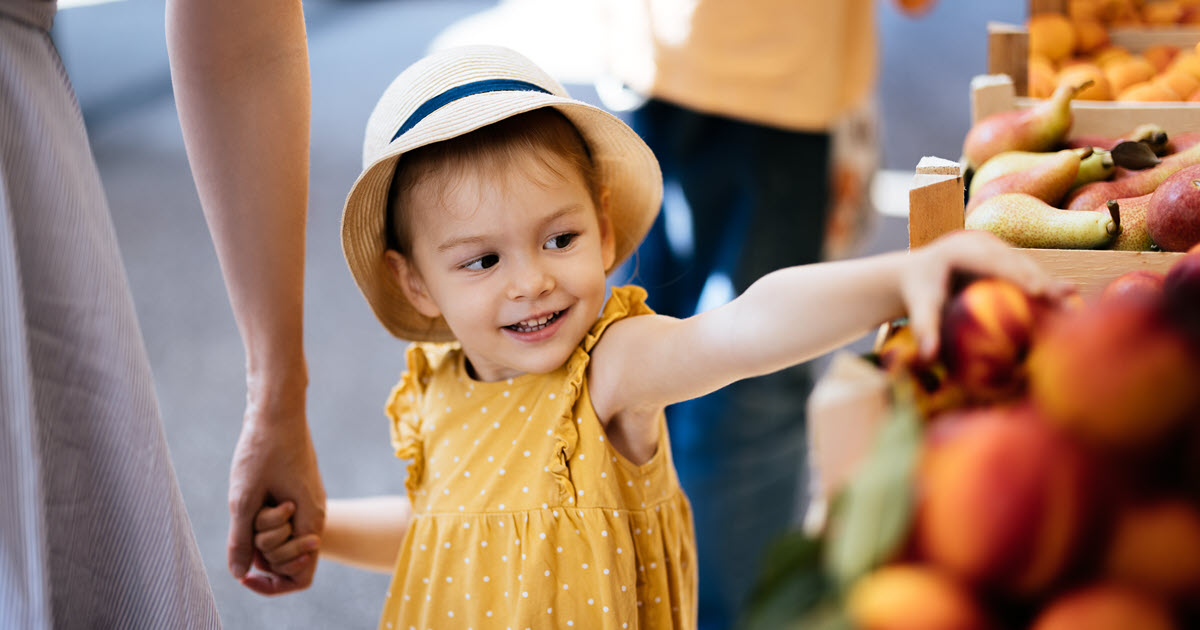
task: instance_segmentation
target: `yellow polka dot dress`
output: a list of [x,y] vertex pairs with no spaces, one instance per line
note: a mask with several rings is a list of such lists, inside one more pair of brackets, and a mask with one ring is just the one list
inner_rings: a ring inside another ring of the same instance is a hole
[[671,459],[663,416],[656,455],[639,467],[612,449],[592,407],[585,377],[590,351],[608,325],[628,316],[650,313],[642,288],[615,288],[599,320],[564,367],[549,374],[528,374],[505,381],[481,382],[470,379],[458,344],[414,344],[408,351],[408,369],[387,403],[396,455],[411,460],[406,483],[414,514],[385,603],[380,628],[390,630],[587,628],[613,630],[695,628],[696,612],[695,544],[690,507],[679,485]]

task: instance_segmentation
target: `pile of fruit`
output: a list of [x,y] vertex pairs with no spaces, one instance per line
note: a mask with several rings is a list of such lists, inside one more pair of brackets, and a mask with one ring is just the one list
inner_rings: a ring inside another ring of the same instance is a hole
[[971,173],[965,226],[991,232],[1017,246],[1062,249],[1107,248],[1125,250],[1185,251],[1200,242],[1200,133],[1180,134],[1169,139],[1164,130],[1152,124],[1142,125],[1120,138],[1068,138],[1072,121],[1071,100],[1078,91],[1088,86],[1086,82],[1061,86],[1053,97],[1031,108],[995,114],[976,123],[966,135],[963,152]]
[[881,630],[1169,630],[1200,627],[1200,249],[1181,258],[1166,275],[1135,271],[1114,280],[1097,300],[1050,304],[1027,296],[1012,284],[991,278],[966,282],[945,307],[939,356],[923,361],[908,327],[897,326],[879,348],[878,362],[897,385],[896,413],[883,424],[877,444],[832,507],[829,526],[815,537],[798,533],[776,544],[743,627]]
[[1069,14],[1043,13],[1031,16],[1027,22],[1029,36],[1028,95],[1037,98],[1049,97],[1060,85],[1090,80],[1094,83],[1077,96],[1089,100],[1162,101],[1200,101],[1200,50],[1182,49],[1172,44],[1156,44],[1136,52],[1110,43],[1106,25],[1134,26],[1138,25],[1187,24],[1200,27],[1200,2],[1161,1],[1145,3],[1099,1],[1074,3]]

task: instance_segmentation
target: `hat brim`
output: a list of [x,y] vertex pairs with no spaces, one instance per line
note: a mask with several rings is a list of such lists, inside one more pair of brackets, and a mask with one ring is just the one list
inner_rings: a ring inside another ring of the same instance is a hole
[[608,211],[615,231],[615,268],[630,256],[652,226],[662,200],[662,178],[660,168],[651,150],[631,128],[610,113],[578,100],[535,92],[489,92],[470,96],[449,104],[431,114],[394,141],[362,171],[348,195],[342,217],[341,234],[344,255],[359,288],[379,320],[394,336],[411,341],[450,341],[455,337],[442,318],[430,318],[419,313],[406,297],[386,263],[385,211],[396,164],[400,156],[419,147],[457,137],[507,118],[544,107],[554,107],[575,125],[588,147],[600,188],[608,192]]

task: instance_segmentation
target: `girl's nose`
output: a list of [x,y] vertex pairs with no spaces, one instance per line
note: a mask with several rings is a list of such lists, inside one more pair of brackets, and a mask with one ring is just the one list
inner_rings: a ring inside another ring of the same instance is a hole
[[509,283],[509,298],[514,300],[521,299],[534,299],[550,293],[555,287],[555,281],[553,275],[547,271],[541,261],[535,260],[525,260],[518,263],[513,269],[513,273]]

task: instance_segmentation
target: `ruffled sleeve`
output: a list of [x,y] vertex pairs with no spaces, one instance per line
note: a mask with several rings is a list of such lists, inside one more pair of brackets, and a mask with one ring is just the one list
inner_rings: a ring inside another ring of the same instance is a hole
[[647,293],[643,288],[633,285],[612,288],[610,297],[599,317],[568,361],[566,382],[564,390],[564,400],[569,401],[557,423],[555,433],[557,437],[554,460],[550,465],[550,470],[556,477],[560,492],[560,500],[567,505],[575,502],[575,488],[570,476],[568,464],[576,449],[579,437],[578,429],[575,422],[574,401],[578,400],[585,382],[590,353],[608,326],[627,317],[654,313],[645,303]]
[[413,344],[408,349],[406,355],[407,368],[398,384],[393,389],[384,408],[390,422],[391,440],[395,455],[399,458],[410,460],[405,483],[407,489],[411,494],[420,483],[424,466],[423,446],[420,429],[420,409],[425,387],[430,373],[430,363],[423,347],[419,344]]

